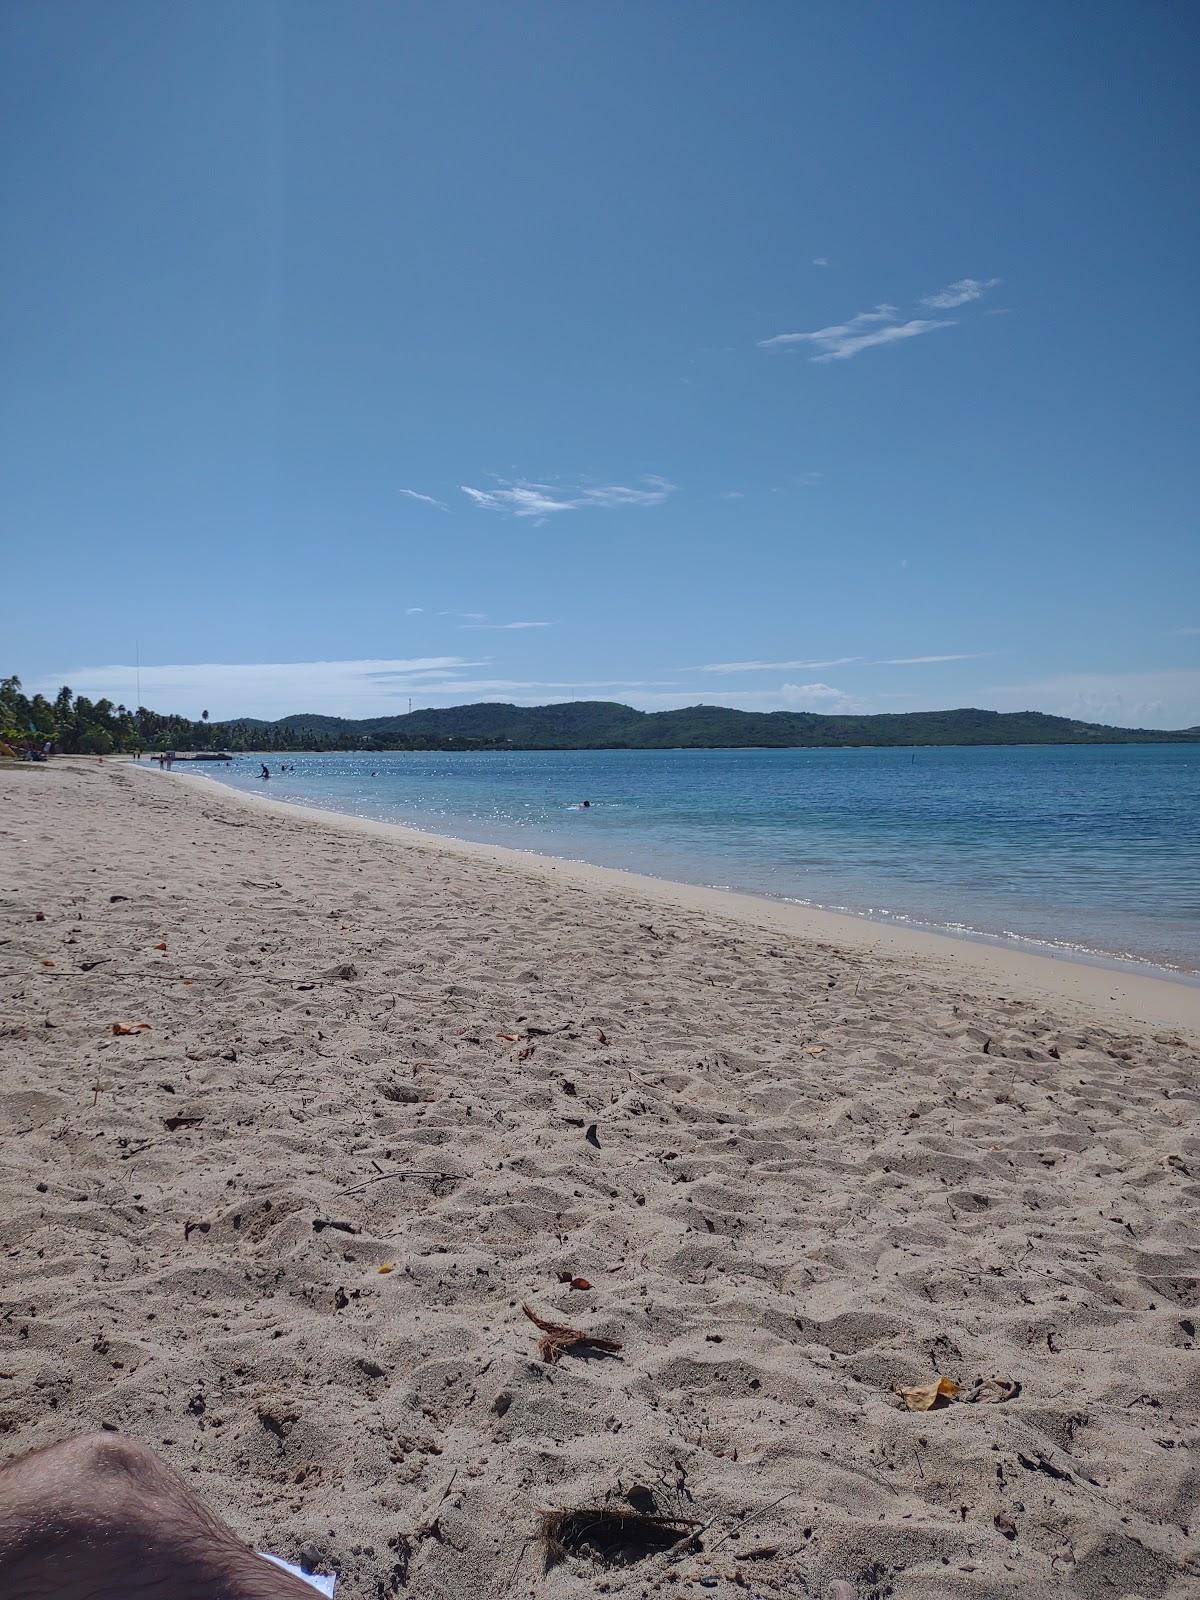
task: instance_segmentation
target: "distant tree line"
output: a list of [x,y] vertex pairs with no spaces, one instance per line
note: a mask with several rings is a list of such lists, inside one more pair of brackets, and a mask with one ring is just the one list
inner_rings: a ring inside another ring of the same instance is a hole
[[389,737],[385,745],[376,734],[354,732],[352,723],[340,726],[337,731],[317,730],[308,724],[268,723],[248,719],[219,723],[210,721],[206,710],[198,721],[174,714],[162,714],[140,706],[134,710],[105,698],[94,701],[63,686],[52,700],[41,694],[25,695],[18,676],[0,679],[0,744],[17,754],[49,745],[53,753],[96,755],[166,751],[276,752],[369,749],[475,749],[493,747],[505,741],[450,737]]
[[1031,711],[1001,713],[977,708],[886,714],[761,713],[704,705],[648,713],[614,702],[568,702],[529,707],[489,702],[418,710],[402,715],[355,720],[319,714],[298,714],[272,722],[248,718],[212,723],[206,709],[198,721],[76,695],[65,685],[51,701],[41,694],[26,696],[16,676],[0,680],[0,745],[16,753],[48,746],[56,753],[100,755],[143,752],[444,751],[588,749],[636,749],[1061,744],[1197,741],[1200,728],[1169,731],[1115,728]]

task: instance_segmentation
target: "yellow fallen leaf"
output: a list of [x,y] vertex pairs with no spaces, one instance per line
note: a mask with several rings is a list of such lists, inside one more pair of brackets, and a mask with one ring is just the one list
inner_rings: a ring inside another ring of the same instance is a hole
[[395,1263],[385,1262],[376,1269],[379,1274],[388,1274],[395,1270]]
[[934,1408],[940,1398],[952,1399],[959,1393],[960,1384],[942,1375],[928,1383],[914,1386],[896,1388],[898,1393],[910,1411],[923,1412]]
[[150,1031],[150,1025],[144,1022],[133,1023],[113,1022],[111,1032],[115,1035],[130,1035],[137,1034],[143,1031]]
[[801,1053],[813,1056],[818,1056],[825,1053],[827,1047],[821,1046],[807,1045],[802,1047]]

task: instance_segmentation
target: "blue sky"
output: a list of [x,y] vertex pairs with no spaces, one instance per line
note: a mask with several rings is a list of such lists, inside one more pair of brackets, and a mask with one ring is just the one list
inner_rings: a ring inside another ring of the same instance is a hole
[[9,0],[0,13],[4,359],[0,390],[0,567],[6,593],[0,671],[133,703],[138,655],[145,704],[219,716],[317,710],[357,715],[475,699],[617,698],[649,709],[703,701],[759,708],[902,710],[971,704],[1167,726],[1200,723],[1200,555],[1195,496],[1198,14],[1193,6],[898,3],[405,4],[400,0]]

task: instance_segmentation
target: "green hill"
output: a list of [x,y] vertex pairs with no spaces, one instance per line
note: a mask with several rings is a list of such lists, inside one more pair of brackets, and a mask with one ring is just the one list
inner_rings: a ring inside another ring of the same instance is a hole
[[17,677],[0,679],[0,739],[13,747],[49,745],[62,753],[100,753],[152,749],[255,751],[398,749],[479,750],[528,749],[806,747],[1200,742],[1200,728],[1172,731],[1116,728],[1033,712],[1002,713],[971,708],[932,712],[852,716],[785,711],[758,713],[704,705],[647,713],[616,702],[582,701],[529,707],[487,702],[421,710],[402,715],[354,720],[313,713],[292,715],[272,722],[246,717],[222,723],[127,707],[102,699],[94,702],[63,687],[52,702],[40,694],[26,696]]
[[300,713],[271,724],[252,725],[285,737],[327,742],[333,747],[632,748],[801,747],[1122,743],[1197,740],[1197,731],[1177,732],[1117,728],[1034,712],[1002,713],[971,708],[931,712],[852,716],[786,711],[758,713],[701,705],[673,711],[645,712],[614,702],[581,701],[530,707],[485,702],[453,707],[431,708],[391,717],[354,720]]

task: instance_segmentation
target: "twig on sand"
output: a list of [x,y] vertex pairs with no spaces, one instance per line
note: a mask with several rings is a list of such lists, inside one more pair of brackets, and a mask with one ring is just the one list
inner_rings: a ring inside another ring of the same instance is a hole
[[351,1195],[362,1191],[376,1183],[394,1179],[415,1178],[430,1181],[448,1181],[453,1179],[454,1175],[443,1171],[429,1171],[414,1169],[398,1169],[393,1171],[381,1173],[357,1185],[335,1192],[340,1196]]
[[680,1560],[695,1548],[702,1536],[712,1525],[713,1518],[709,1521],[699,1524],[687,1533],[664,1553],[664,1561],[670,1563]]
[[527,1538],[522,1545],[516,1561],[502,1592],[507,1595],[511,1590],[529,1548],[530,1540]]
[[720,1537],[710,1549],[714,1551],[728,1541],[734,1531],[740,1531],[744,1528],[759,1520],[772,1510],[794,1496],[799,1491],[793,1490],[787,1492],[760,1509],[741,1519],[738,1523],[736,1530],[731,1529]]
[[443,1537],[440,1525],[440,1512],[453,1487],[458,1474],[458,1467],[452,1473],[442,1492],[430,1518],[420,1526],[417,1532],[418,1539],[435,1538],[441,1541]]

